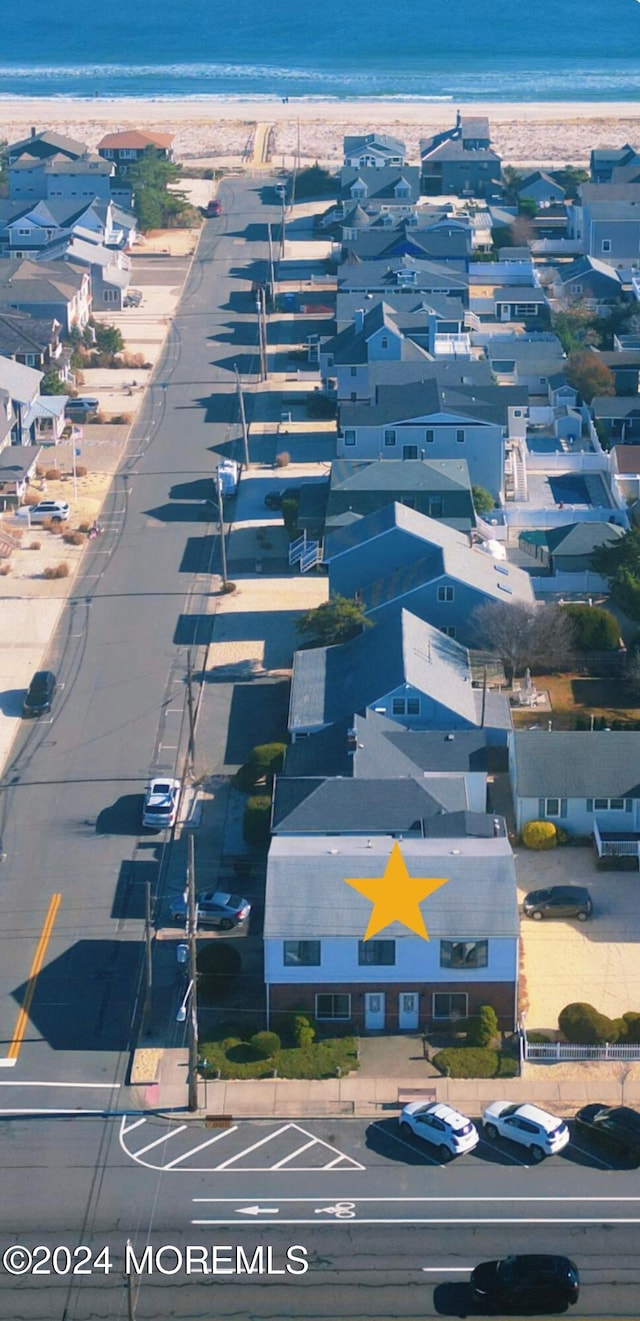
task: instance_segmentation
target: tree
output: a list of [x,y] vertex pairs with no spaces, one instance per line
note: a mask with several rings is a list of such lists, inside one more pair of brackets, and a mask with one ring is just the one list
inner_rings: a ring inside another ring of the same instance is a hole
[[334,175],[317,163],[298,172],[296,179],[295,194],[297,199],[310,198],[335,193],[336,187],[336,180]]
[[272,788],[274,775],[282,770],[286,744],[279,742],[255,746],[246,762],[235,775],[235,786],[245,792],[251,792],[261,780],[265,780],[266,789],[270,792]]
[[568,197],[573,198],[577,196],[579,187],[583,182],[587,182],[590,177],[589,172],[584,168],[567,165],[562,169],[554,171],[552,176],[565,191]]
[[604,395],[611,396],[615,395],[615,377],[610,368],[591,350],[584,349],[572,352],[564,369],[567,380],[580,394],[586,403],[590,403],[594,395]]
[[599,319],[585,303],[577,303],[562,311],[553,313],[552,318],[552,328],[560,340],[565,353],[571,354],[580,349],[588,342],[592,342],[597,346],[601,345],[600,324]]
[[580,604],[569,604],[561,607],[566,616],[572,621],[575,648],[580,651],[609,650],[617,650],[619,646],[620,632],[619,624],[611,612],[601,608]]
[[500,1034],[497,1016],[492,1006],[488,1005],[481,1005],[476,1014],[469,1017],[466,1022],[466,1037],[468,1045],[473,1046],[486,1047],[499,1038]]
[[474,630],[480,644],[500,656],[507,669],[511,685],[516,674],[527,666],[536,666],[551,670],[566,668],[571,663],[573,635],[570,620],[559,607],[549,605],[490,602],[476,608],[471,615]]
[[611,596],[626,614],[634,620],[640,620],[640,529],[633,528],[616,542],[603,544],[595,549],[591,557],[591,564],[594,571],[607,578]]
[[537,215],[538,209],[538,205],[535,198],[525,197],[520,198],[518,203],[520,214],[524,215],[532,219]]
[[253,848],[267,850],[269,845],[270,831],[271,797],[267,795],[256,795],[248,799],[246,804],[243,822],[243,835],[246,843]]
[[118,327],[114,325],[106,325],[91,322],[95,335],[95,342],[97,347],[100,352],[106,353],[114,355],[123,351],[125,346],[122,333]]
[[171,227],[190,223],[193,211],[184,194],[168,187],[175,184],[179,178],[179,170],[173,163],[158,155],[154,148],[149,148],[137,161],[128,166],[124,172],[127,180],[132,186],[134,195],[134,210],[141,230]]
[[69,390],[68,384],[61,380],[58,372],[54,369],[48,369],[45,373],[41,382],[40,389],[40,394],[50,396],[68,394]]
[[481,485],[474,485],[472,488],[472,496],[475,512],[482,517],[492,512],[495,506],[495,500],[489,491]]
[[297,632],[311,639],[312,645],[321,646],[332,645],[350,640],[361,633],[363,629],[371,626],[371,621],[367,618],[363,603],[336,595],[327,602],[302,614],[296,625]]

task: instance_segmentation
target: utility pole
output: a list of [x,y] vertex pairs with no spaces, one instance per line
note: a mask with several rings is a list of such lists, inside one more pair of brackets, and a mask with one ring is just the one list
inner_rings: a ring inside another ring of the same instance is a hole
[[284,260],[285,252],[286,226],[286,196],[284,192],[281,195],[281,231],[280,254],[280,261]]
[[151,900],[151,881],[146,881],[145,886],[145,950],[146,986],[145,1009],[145,1020],[148,1028],[151,1004],[152,986],[152,932],[151,913],[152,909]]
[[272,227],[269,222],[268,227],[269,259],[269,265],[270,277],[269,281],[270,291],[270,305],[273,306],[274,293],[275,289],[275,281],[274,258],[273,244]]
[[188,752],[188,766],[192,779],[194,774],[195,752],[195,725],[193,691],[193,675],[192,668],[191,649],[189,648],[187,654],[187,688],[186,692],[187,700],[187,709],[189,729]]
[[223,589],[226,589],[228,579],[227,574],[226,542],[225,537],[224,509],[222,488],[221,483],[219,469],[216,469],[216,485],[219,529],[221,556],[221,572]]
[[198,1109],[198,1031],[197,1008],[197,912],[195,882],[195,848],[193,832],[189,832],[188,839],[187,890],[187,923],[189,958],[190,998],[187,1015],[188,1019],[188,1108],[191,1113]]
[[245,469],[248,470],[250,466],[249,445],[248,429],[246,418],[243,393],[239,374],[237,364],[234,364],[236,383],[243,440]]
[[[127,1311],[128,1321],[136,1321],[135,1308],[134,1281],[133,1272],[129,1268],[126,1275],[127,1283]],[[127,1251],[131,1246],[131,1242],[128,1238],[127,1243]]]
[[256,303],[258,319],[260,363],[260,378],[264,381],[268,380],[267,361],[267,339],[266,324],[265,301],[265,293],[264,288],[259,288],[257,294]]

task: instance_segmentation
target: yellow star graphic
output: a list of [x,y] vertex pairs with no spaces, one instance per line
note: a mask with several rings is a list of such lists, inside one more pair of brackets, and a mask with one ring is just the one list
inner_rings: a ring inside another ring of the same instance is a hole
[[364,939],[368,940],[396,920],[427,941],[429,937],[419,905],[421,901],[445,884],[449,878],[417,878],[409,875],[399,844],[395,841],[383,876],[370,878],[345,878],[345,882],[371,901],[374,905]]

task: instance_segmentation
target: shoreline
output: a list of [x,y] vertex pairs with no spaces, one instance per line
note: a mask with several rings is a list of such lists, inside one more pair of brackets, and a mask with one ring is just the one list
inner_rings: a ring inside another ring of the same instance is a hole
[[3,101],[0,106],[0,136],[14,142],[28,136],[31,127],[50,129],[82,141],[93,151],[105,133],[136,127],[148,131],[173,131],[175,159],[185,164],[201,162],[226,168],[244,163],[258,123],[271,132],[271,166],[291,167],[299,142],[302,164],[317,163],[336,169],[342,158],[342,139],[345,134],[378,130],[399,137],[406,143],[408,160],[418,160],[420,139],[452,125],[458,108],[463,115],[489,117],[493,144],[505,163],[550,168],[588,164],[591,148],[640,142],[640,101],[450,102],[428,102],[416,100],[343,100],[182,98],[155,100],[145,97],[55,97],[25,97]]

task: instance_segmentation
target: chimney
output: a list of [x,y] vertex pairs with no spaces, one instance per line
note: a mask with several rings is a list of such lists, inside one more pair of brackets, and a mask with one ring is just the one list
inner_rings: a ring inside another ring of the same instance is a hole
[[363,308],[357,308],[354,313],[354,325],[356,333],[360,333],[363,329],[365,313]]
[[31,126],[31,131],[30,129],[31,137],[31,138],[35,138],[37,135],[37,130],[35,126]]
[[461,111],[458,109],[456,113],[456,129],[460,129],[461,127]]
[[355,754],[357,747],[357,734],[356,729],[353,727],[347,730],[347,753],[351,755]]

